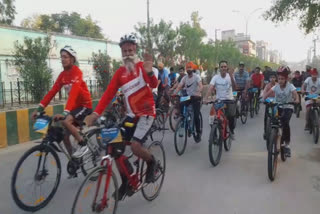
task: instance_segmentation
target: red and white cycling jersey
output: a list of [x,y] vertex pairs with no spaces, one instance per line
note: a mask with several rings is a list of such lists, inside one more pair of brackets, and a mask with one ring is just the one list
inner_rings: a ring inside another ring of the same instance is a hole
[[143,62],[138,62],[135,66],[135,71],[130,72],[123,66],[118,69],[115,73],[107,89],[104,93],[95,110],[98,115],[102,114],[106,107],[111,101],[116,94],[120,87],[125,97],[125,102],[128,116],[134,117],[138,117],[147,115],[155,117],[155,105],[152,93],[150,87],[153,88],[157,87],[157,79],[155,75],[149,76],[146,72],[143,67]]
[[83,79],[81,70],[77,66],[73,65],[71,69],[61,72],[52,88],[39,104],[43,107],[46,107],[50,102],[55,95],[60,91],[62,87],[64,87],[69,96],[66,106],[65,111],[71,111],[76,109],[80,107],[84,107],[92,109],[92,105],[91,96],[87,86]]

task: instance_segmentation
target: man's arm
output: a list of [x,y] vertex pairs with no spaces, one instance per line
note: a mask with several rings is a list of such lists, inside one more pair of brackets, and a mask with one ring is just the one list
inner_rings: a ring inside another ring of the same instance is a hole
[[211,94],[212,96],[212,92],[215,90],[215,86],[210,84],[206,94],[204,100],[208,100],[208,98]]
[[56,93],[60,91],[63,85],[62,86],[61,80],[63,73],[61,73],[58,77],[55,83],[51,89],[39,104],[43,111],[43,107],[44,108],[49,104],[52,99],[56,94]]

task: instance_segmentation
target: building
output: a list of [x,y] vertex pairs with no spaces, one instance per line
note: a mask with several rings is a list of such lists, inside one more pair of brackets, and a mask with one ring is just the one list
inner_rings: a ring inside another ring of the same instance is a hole
[[280,64],[281,58],[281,53],[280,55],[279,51],[275,50],[270,50],[272,51],[269,51],[270,56],[270,60],[269,62],[277,64]]
[[235,30],[227,30],[221,32],[221,37],[223,41],[234,41],[239,50],[242,54],[255,57],[256,55],[256,43],[251,40],[250,36],[240,33],[236,34]]
[[221,33],[221,37],[222,41],[229,41],[229,40],[233,41],[235,40],[235,36],[236,36],[235,30],[225,30],[227,31],[222,31]]
[[258,57],[260,60],[267,61],[269,60],[268,47],[268,43],[264,41],[257,41],[256,46],[257,59]]
[[[32,39],[40,37],[43,38],[50,36],[53,47],[50,53],[47,61],[49,66],[53,71],[52,75],[54,81],[62,70],[59,50],[66,45],[71,45],[73,49],[77,52],[79,66],[83,73],[84,80],[97,80],[90,61],[93,53],[103,52],[107,52],[110,57],[117,60],[121,60],[121,51],[117,42],[108,42],[110,41],[89,38],[55,33],[47,33],[19,27],[6,26],[0,25],[0,81],[1,85],[4,89],[9,88],[10,82],[16,82],[20,75],[13,64],[9,62],[13,59],[14,45],[16,41],[23,45],[25,36]],[[0,90],[0,105],[4,95],[1,94],[3,90]]]

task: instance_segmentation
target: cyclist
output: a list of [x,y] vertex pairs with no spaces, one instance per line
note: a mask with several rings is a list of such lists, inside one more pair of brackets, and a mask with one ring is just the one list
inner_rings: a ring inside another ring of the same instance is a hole
[[[294,101],[295,103],[299,103],[298,95],[296,91],[296,88],[289,82],[288,81],[288,75],[290,74],[290,70],[288,66],[281,66],[278,70],[277,75],[278,73],[278,84],[277,84],[273,87],[265,94],[264,93],[263,99],[270,97],[274,92],[275,96],[275,101],[278,103],[286,103]],[[281,146],[284,146],[284,150],[287,157],[291,157],[291,151],[289,146],[290,144],[290,121],[293,111],[293,106],[291,105],[286,105],[281,108],[279,108],[279,115],[281,115],[280,119],[281,121],[283,132],[281,140]]]
[[187,105],[192,104],[194,113],[194,119],[196,131],[197,133],[195,139],[196,143],[201,141],[201,131],[200,116],[201,98],[201,94],[203,87],[201,79],[198,75],[194,73],[195,66],[193,62],[190,62],[186,64],[187,75],[183,77],[177,88],[174,92],[174,96],[175,95],[183,88],[187,96],[191,96],[191,100],[190,103],[186,103],[182,104],[180,108],[181,113],[184,106],[182,105],[186,104]]
[[220,69],[220,74],[215,75],[210,82],[210,85],[204,100],[204,103],[208,103],[208,99],[209,95],[211,95],[214,90],[216,91],[216,98],[217,100],[226,101],[232,101],[227,103],[226,115],[229,121],[230,135],[231,139],[234,139],[235,120],[236,112],[236,104],[235,104],[233,95],[232,91],[236,89],[236,84],[233,75],[233,73],[228,71],[228,62],[224,60],[220,61],[219,65]]
[[[311,76],[306,79],[303,84],[302,87],[301,91],[303,95],[306,92],[312,94],[319,94],[320,92],[320,80],[318,77],[318,72],[316,68],[314,68],[310,70],[309,73]],[[311,106],[312,105],[310,105],[312,101],[310,100],[306,100],[305,105],[306,103],[306,121],[305,130],[309,130],[310,128],[309,120],[309,114]]]
[[262,89],[263,91],[264,80],[264,76],[265,75],[261,74],[261,70],[260,67],[256,67],[254,70],[254,72],[251,77],[251,79],[252,87],[257,88],[258,88],[258,96],[260,96],[260,93]]
[[[142,146],[146,140],[149,131],[153,123],[156,112],[152,93],[149,87],[153,88],[157,87],[158,82],[152,70],[152,56],[145,54],[144,58],[144,62],[139,61],[137,55],[137,43],[134,35],[126,35],[121,38],[119,44],[122,52],[123,64],[115,73],[111,81],[98,104],[93,113],[86,118],[86,125],[91,126],[95,120],[97,120],[116,93],[119,87],[121,88],[126,102],[127,117],[125,121],[135,123],[135,129],[126,128],[129,136],[125,136],[127,140],[131,140],[131,148],[133,153],[147,162],[147,169],[145,182],[148,183],[153,182],[156,162],[152,154]],[[121,200],[127,190],[128,184],[128,180],[125,175],[121,175],[122,183],[119,189],[119,200]]]
[[170,87],[172,87],[176,82],[177,77],[177,73],[174,72],[174,68],[172,66],[170,69],[169,80],[170,78]]
[[[242,96],[243,100],[245,100],[247,96],[247,91],[250,86],[250,79],[249,74],[248,72],[244,70],[244,64],[245,63],[241,62],[239,64],[239,70],[234,73],[234,77],[236,85],[236,90],[240,92],[242,92]],[[240,96],[240,93],[237,95]]]
[[160,81],[160,83],[158,88],[158,92],[157,107],[160,102],[162,97],[164,97],[168,104],[169,102],[169,92],[171,84],[170,78],[169,77],[169,73],[167,69],[163,67],[165,66],[164,65],[161,61],[159,64],[158,62],[158,67],[159,73],[158,78]]
[[[76,158],[79,158],[89,151],[85,141],[79,133],[78,129],[73,124],[77,121],[83,121],[86,116],[92,112],[92,105],[91,96],[87,86],[83,78],[82,71],[75,65],[74,65],[77,60],[77,53],[73,50],[71,46],[66,46],[60,50],[61,61],[64,71],[61,72],[52,88],[43,99],[40,103],[38,108],[32,114],[32,118],[33,120],[37,117],[38,113],[43,112],[45,108],[55,96],[61,89],[63,86],[69,95],[67,103],[64,111],[62,114],[58,114],[53,117],[55,121],[59,120],[63,120],[62,125],[66,128],[67,132],[64,137],[64,143],[67,150],[69,154]],[[73,148],[70,142],[70,133],[78,142],[79,146],[77,150],[73,153]]]
[[[268,96],[274,98],[275,96],[275,95],[274,91],[271,90],[276,84],[277,78],[276,73],[274,72],[268,75],[270,79],[269,78],[269,82],[265,87],[263,91],[263,95],[267,94],[271,89],[270,95]],[[264,127],[266,128],[267,117],[268,111],[267,113],[268,109],[266,107],[265,109],[264,122],[265,126]],[[265,134],[266,129],[264,129],[264,131],[263,138],[266,139],[266,135]]]
[[303,77],[301,76],[299,71],[295,71],[294,78],[293,76],[291,83],[296,87],[300,87],[301,89],[303,82]]

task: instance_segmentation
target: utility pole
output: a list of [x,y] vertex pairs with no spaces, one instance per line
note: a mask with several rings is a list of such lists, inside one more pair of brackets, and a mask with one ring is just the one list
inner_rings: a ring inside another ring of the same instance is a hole
[[150,30],[150,14],[149,9],[150,3],[149,5],[149,0],[147,0],[147,23],[148,39],[148,50],[151,54],[152,45],[151,45]]
[[317,38],[316,38],[313,40],[314,44],[313,50],[314,52],[314,58],[316,58],[316,44]]

